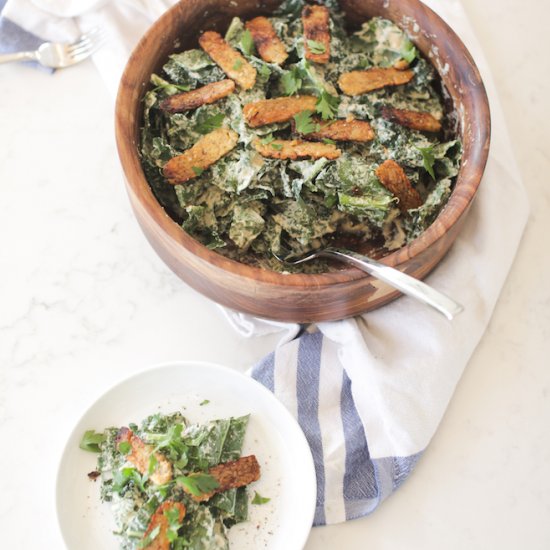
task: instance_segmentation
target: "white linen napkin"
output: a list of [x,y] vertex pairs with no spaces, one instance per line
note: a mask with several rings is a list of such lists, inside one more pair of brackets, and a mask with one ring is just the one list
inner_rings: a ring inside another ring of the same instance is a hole
[[[472,54],[483,76],[490,100],[492,117],[492,144],[486,171],[477,196],[461,233],[445,258],[426,281],[465,305],[465,311],[450,322],[434,311],[405,296],[380,309],[354,319],[321,323],[305,332],[298,325],[270,322],[223,309],[227,318],[245,338],[280,330],[281,341],[277,349],[251,370],[251,374],[274,392],[298,419],[309,441],[315,461],[318,485],[315,524],[336,523],[370,513],[406,479],[434,434],[463,371],[486,328],[518,247],[528,215],[527,197],[517,170],[491,75],[459,0],[426,0],[427,4],[444,18],[461,37]],[[97,25],[109,31],[109,43],[94,55],[94,60],[114,98],[125,62],[143,30],[175,0],[9,0],[2,15],[24,28],[47,39],[71,39],[84,30]]]

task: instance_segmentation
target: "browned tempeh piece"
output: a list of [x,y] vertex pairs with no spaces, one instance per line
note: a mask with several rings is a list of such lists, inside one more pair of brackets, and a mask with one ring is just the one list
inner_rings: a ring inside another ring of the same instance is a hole
[[209,469],[208,474],[214,477],[220,486],[209,493],[206,493],[199,496],[191,495],[194,500],[200,502],[208,500],[215,494],[231,489],[245,486],[259,479],[260,475],[260,467],[255,456],[250,454],[250,456],[242,457],[236,460],[220,464]]
[[314,159],[325,158],[333,160],[341,156],[341,151],[335,145],[317,142],[294,140],[282,140],[278,139],[266,144],[262,144],[260,140],[254,140],[253,145],[258,152],[264,157],[280,159],[289,159],[293,160],[305,158],[312,158]]
[[317,99],[315,96],[293,96],[289,97],[281,97],[273,99],[262,100],[252,103],[246,104],[243,109],[243,113],[247,123],[250,127],[257,127],[269,124],[288,121],[297,114],[305,110],[315,110]]
[[394,195],[399,199],[398,205],[401,211],[405,213],[410,209],[419,207],[422,203],[421,197],[416,190],[412,186],[404,171],[400,165],[393,160],[387,160],[376,169],[376,174],[381,183]]
[[235,84],[233,80],[225,79],[220,81],[211,83],[194,90],[173,95],[163,100],[160,104],[161,109],[171,113],[176,113],[194,109],[202,105],[213,103],[227,96],[233,92],[235,88]]
[[138,471],[143,475],[149,471],[151,455],[155,454],[156,464],[153,473],[149,475],[149,479],[154,483],[158,485],[162,485],[170,481],[173,475],[171,463],[165,456],[158,452],[154,452],[154,448],[150,445],[146,444],[142,439],[135,435],[131,429],[124,427],[119,430],[116,440],[117,449],[123,441],[130,444],[130,452],[126,455],[126,459],[133,464]]
[[371,68],[371,69],[342,73],[338,80],[339,87],[346,95],[355,96],[388,86],[402,85],[410,81],[414,75],[413,71],[409,70],[400,70],[393,68]]
[[202,48],[219,66],[226,74],[244,89],[249,89],[254,86],[256,79],[256,70],[241,54],[225,41],[219,33],[212,31],[206,31],[199,38],[199,43]]
[[368,122],[359,120],[342,120],[331,121],[314,121],[320,126],[318,131],[303,135],[303,139],[313,140],[330,139],[336,141],[349,141],[366,142],[374,139],[374,132]]
[[270,63],[274,63],[280,65],[287,59],[288,55],[282,42],[277,35],[270,21],[265,16],[259,16],[245,23],[246,29],[250,32],[257,50],[263,60]]
[[182,183],[199,175],[205,169],[212,165],[235,147],[238,141],[238,134],[230,129],[224,128],[218,128],[207,134],[201,138],[190,148],[180,155],[174,157],[167,162],[163,168],[163,172],[169,183],[174,184]]
[[384,106],[381,111],[382,117],[390,121],[415,130],[430,132],[437,132],[441,130],[441,123],[434,116],[429,113],[400,109]]
[[171,543],[167,535],[170,524],[169,520],[166,514],[173,510],[178,510],[178,520],[180,524],[185,516],[186,509],[183,503],[172,501],[164,501],[157,509],[152,516],[144,536],[144,540],[158,525],[159,529],[158,533],[144,548],[144,550],[169,550]]
[[[329,11],[327,7],[316,5],[309,5],[303,8],[301,16],[303,25],[304,36],[305,58],[311,61],[324,64],[328,62],[330,57],[330,42]],[[308,41],[315,41],[321,49],[318,53],[313,53]]]

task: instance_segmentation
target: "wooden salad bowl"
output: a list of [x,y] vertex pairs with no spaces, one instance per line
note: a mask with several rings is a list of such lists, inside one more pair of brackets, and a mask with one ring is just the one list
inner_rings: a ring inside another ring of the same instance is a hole
[[[279,5],[278,1],[240,0],[236,2],[209,0],[182,0],[160,17],[144,35],[129,60],[121,80],[116,106],[116,141],[131,204],[138,221],[152,246],[167,265],[186,283],[209,298],[227,307],[263,318],[302,323],[346,318],[377,308],[398,297],[400,293],[354,267],[321,274],[283,274],[239,263],[208,249],[182,230],[168,215],[155,198],[143,172],[138,151],[142,121],[142,99],[149,86],[150,75],[159,71],[171,53],[197,47],[199,32],[209,29],[225,31],[232,17],[237,16],[246,19],[262,14],[267,15]],[[342,0],[341,5],[353,26],[374,16],[390,19],[406,31],[422,54],[432,61],[450,95],[459,119],[459,131],[463,146],[462,164],[449,201],[433,224],[413,242],[385,256],[381,261],[418,278],[423,278],[438,264],[457,236],[480,183],[488,155],[490,139],[490,113],[485,89],[472,57],[452,29],[430,9],[417,0]]]

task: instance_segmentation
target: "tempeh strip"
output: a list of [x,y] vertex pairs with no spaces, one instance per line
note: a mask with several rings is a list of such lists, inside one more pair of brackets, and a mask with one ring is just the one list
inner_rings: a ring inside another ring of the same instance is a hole
[[[226,491],[233,488],[243,487],[259,479],[260,475],[260,467],[255,456],[250,454],[250,456],[242,457],[236,460],[220,464],[209,469],[208,473],[218,482],[219,486],[211,492],[202,494],[201,496],[191,495],[192,499],[199,502],[209,500],[214,494]],[[184,491],[187,488],[183,487]]]
[[284,45],[277,35],[270,21],[266,17],[260,16],[244,23],[246,28],[250,33],[256,48],[262,59],[267,62],[282,65],[288,56]]
[[225,79],[220,81],[211,83],[191,91],[176,94],[166,98],[160,104],[161,109],[170,113],[176,113],[194,109],[200,106],[213,103],[231,94],[235,88],[235,84],[233,80]]
[[223,39],[219,33],[212,31],[206,31],[199,38],[199,43],[202,48],[218,65],[225,73],[245,90],[253,87],[256,80],[256,70],[242,55]]
[[346,141],[367,142],[374,139],[374,132],[368,122],[359,120],[353,120],[315,121],[319,126],[319,130],[308,134],[301,134],[303,138],[309,140],[317,140],[328,139],[336,141]]
[[203,137],[183,153],[169,160],[163,168],[163,172],[169,183],[174,184],[182,183],[191,179],[199,175],[205,169],[212,165],[235,147],[238,141],[238,134],[231,130],[226,128],[218,128]]
[[318,99],[314,96],[293,96],[291,97],[283,97],[272,99],[262,100],[252,103],[246,104],[243,109],[243,113],[247,123],[250,127],[256,127],[281,122],[286,122],[302,111],[307,110],[314,111]]
[[185,515],[186,511],[185,505],[179,502],[171,501],[165,501],[158,507],[152,516],[143,538],[144,542],[158,526],[158,532],[146,546],[138,546],[146,550],[170,550],[171,541],[168,537],[168,532],[170,525],[168,514],[174,510],[178,512],[178,522],[181,523]]
[[335,145],[322,143],[296,140],[282,140],[278,139],[265,144],[258,140],[253,141],[253,145],[258,152],[264,157],[280,159],[289,159],[293,160],[307,158],[317,159],[322,158],[333,160],[341,156],[341,151]]
[[373,68],[361,71],[354,71],[343,73],[339,76],[338,83],[340,88],[345,95],[355,96],[388,86],[393,86],[405,84],[413,78],[414,74],[412,70],[400,70],[393,68]]
[[314,62],[323,64],[328,63],[330,56],[330,20],[328,7],[316,5],[307,5],[302,11],[302,19],[304,35],[305,58]]
[[154,471],[149,475],[149,479],[154,483],[158,485],[162,485],[170,481],[173,475],[172,466],[168,459],[159,452],[155,452],[153,447],[147,444],[139,437],[135,435],[131,429],[124,427],[119,430],[116,440],[117,448],[119,448],[122,442],[130,444],[130,450],[126,455],[126,459],[133,464],[142,475],[149,472],[151,461],[151,457],[154,456]]
[[421,112],[394,108],[385,106],[381,111],[382,117],[390,121],[415,130],[430,132],[437,132],[441,130],[441,123],[434,116],[427,112]]
[[393,160],[387,160],[376,169],[376,174],[382,185],[388,189],[399,200],[398,205],[402,213],[406,213],[409,209],[416,208],[422,205],[422,201],[420,195],[412,186],[402,167],[398,163]]

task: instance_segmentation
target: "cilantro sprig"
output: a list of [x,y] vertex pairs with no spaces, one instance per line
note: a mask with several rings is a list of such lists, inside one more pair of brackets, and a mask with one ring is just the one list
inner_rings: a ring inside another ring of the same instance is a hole
[[251,502],[252,502],[253,505],[262,505],[267,503],[271,500],[270,498],[261,496],[258,492],[255,491],[255,494]]
[[100,445],[102,443],[105,441],[105,435],[102,433],[95,432],[95,430],[87,430],[83,435],[79,444],[80,448],[85,451],[98,453],[101,452]]
[[416,147],[419,152],[421,153],[424,167],[433,180],[436,180],[435,176],[434,169],[435,158],[433,150],[433,146],[426,147]]
[[274,139],[275,139],[271,133],[269,133],[264,137],[260,139],[261,144],[266,145],[267,145],[274,141]]
[[126,455],[130,452],[132,448],[131,444],[127,441],[121,441],[118,445],[118,449],[121,454]]
[[183,526],[179,519],[180,514],[180,510],[176,507],[172,507],[164,510],[164,515],[168,521],[168,528],[166,532],[166,536],[169,542],[173,542],[177,539],[178,535],[178,530]]
[[221,127],[226,116],[222,113],[218,113],[213,115],[207,116],[202,116],[197,117],[197,123],[193,130],[201,134],[207,134],[216,129]]
[[280,81],[283,88],[284,94],[288,96],[291,95],[297,94],[302,87],[304,80],[305,76],[304,72],[300,67],[294,66],[287,71],[283,74]]
[[300,112],[294,116],[295,126],[297,132],[303,134],[307,134],[319,131],[319,124],[315,122],[312,118],[313,112],[312,110],[305,110]]
[[318,41],[312,40],[307,40],[307,45],[309,49],[312,54],[323,54],[326,52],[326,48],[324,44]]
[[409,39],[405,43],[403,48],[401,52],[400,52],[403,59],[409,63],[410,63],[417,57],[418,53],[417,49]]
[[131,482],[143,492],[145,492],[145,484],[147,480],[147,475],[142,475],[133,467],[124,467],[119,470],[113,470],[112,490],[119,495],[125,487]]
[[334,96],[323,90],[320,95],[317,101],[316,106],[316,112],[320,114],[323,120],[327,120],[335,118],[338,111],[340,100],[338,96]]
[[213,491],[219,487],[219,483],[212,475],[203,473],[192,473],[186,476],[180,476],[176,478],[176,482],[181,485],[190,493],[194,496],[199,497],[209,493]]

